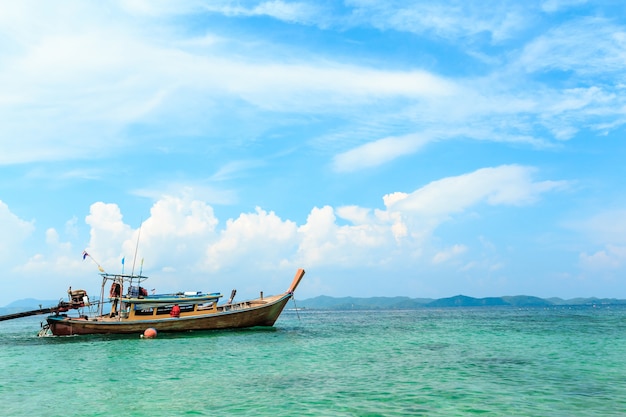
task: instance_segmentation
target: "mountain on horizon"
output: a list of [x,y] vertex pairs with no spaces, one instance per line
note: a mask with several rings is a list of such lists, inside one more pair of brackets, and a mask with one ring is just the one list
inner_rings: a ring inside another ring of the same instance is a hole
[[40,300],[32,298],[26,298],[24,299],[20,299],[12,302],[3,307],[0,307],[0,315],[4,315],[22,312],[41,308],[45,308],[57,306],[59,304],[59,300]]
[[[610,298],[599,298],[593,297],[585,298],[563,299],[554,297],[547,299],[526,295],[478,298],[462,295],[439,299],[423,298],[411,298],[406,296],[386,297],[334,297],[322,295],[316,297],[302,300],[295,300],[297,307],[303,309],[332,310],[405,310],[427,308],[472,307],[539,307],[562,306],[622,305],[626,305],[626,300]],[[31,298],[27,298],[14,301],[6,306],[0,308],[0,315],[10,314],[40,308],[52,307],[58,305],[58,300],[39,300]]]
[[354,310],[377,309],[395,309],[399,310],[425,308],[474,307],[535,307],[568,306],[617,305],[626,305],[626,300],[589,297],[591,298],[576,298],[567,300],[559,298],[545,299],[527,295],[478,298],[461,295],[441,299],[419,298],[412,298],[404,296],[392,297],[372,297],[368,298],[348,297],[332,297],[324,295],[304,300],[296,300],[298,308],[326,310]]

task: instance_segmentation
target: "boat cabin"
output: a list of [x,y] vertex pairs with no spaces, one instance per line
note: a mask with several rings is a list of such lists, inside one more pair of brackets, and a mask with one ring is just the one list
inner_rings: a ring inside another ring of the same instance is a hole
[[130,320],[148,320],[166,318],[172,316],[172,311],[174,306],[178,306],[179,310],[177,317],[188,317],[205,314],[217,311],[217,304],[222,295],[218,293],[205,294],[197,293],[193,295],[188,295],[184,294],[155,295],[138,298],[124,297],[121,299],[122,303],[122,318]]

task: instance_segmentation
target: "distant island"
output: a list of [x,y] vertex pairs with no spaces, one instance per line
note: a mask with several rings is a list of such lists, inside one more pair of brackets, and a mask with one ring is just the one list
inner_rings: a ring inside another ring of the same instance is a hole
[[[621,305],[626,306],[626,300],[611,298],[576,298],[572,299],[550,298],[546,299],[532,296],[510,296],[477,298],[461,295],[445,298],[436,299],[424,298],[413,298],[400,296],[394,297],[369,297],[364,298],[352,297],[332,297],[322,296],[301,300],[295,299],[296,307],[300,309],[325,310],[404,310],[430,308],[475,307],[543,307],[566,306],[602,306]],[[56,306],[59,300],[40,300],[29,298],[15,301],[6,306],[0,308],[0,315],[10,314],[39,308]]]
[[563,306],[626,305],[626,300],[607,298],[578,298],[570,299],[552,298],[546,299],[530,296],[510,296],[477,298],[461,295],[439,299],[399,297],[372,297],[368,298],[320,296],[303,300],[296,300],[297,307],[307,309],[336,310],[366,310],[377,309],[398,310],[432,308],[470,307],[542,307]]

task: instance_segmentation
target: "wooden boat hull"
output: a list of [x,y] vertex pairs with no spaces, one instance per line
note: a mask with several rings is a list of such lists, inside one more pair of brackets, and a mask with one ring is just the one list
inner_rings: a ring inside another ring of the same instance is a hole
[[272,327],[293,294],[291,291],[282,295],[271,297],[262,303],[252,303],[250,307],[235,309],[221,308],[221,311],[191,317],[167,318],[148,320],[120,320],[103,317],[93,319],[73,318],[62,315],[52,315],[47,317],[47,323],[52,334],[58,336],[98,334],[141,334],[148,328],[153,328],[160,332],[178,332],[243,328],[261,326]]

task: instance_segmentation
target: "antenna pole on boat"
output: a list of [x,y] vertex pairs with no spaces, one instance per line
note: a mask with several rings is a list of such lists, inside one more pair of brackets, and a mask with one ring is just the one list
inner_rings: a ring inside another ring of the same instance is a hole
[[138,236],[136,244],[136,247],[134,255],[133,264],[132,268],[131,275],[134,275],[134,271],[136,260],[138,249],[139,242],[140,238],[141,230],[143,221],[141,221],[140,226],[138,232]]

